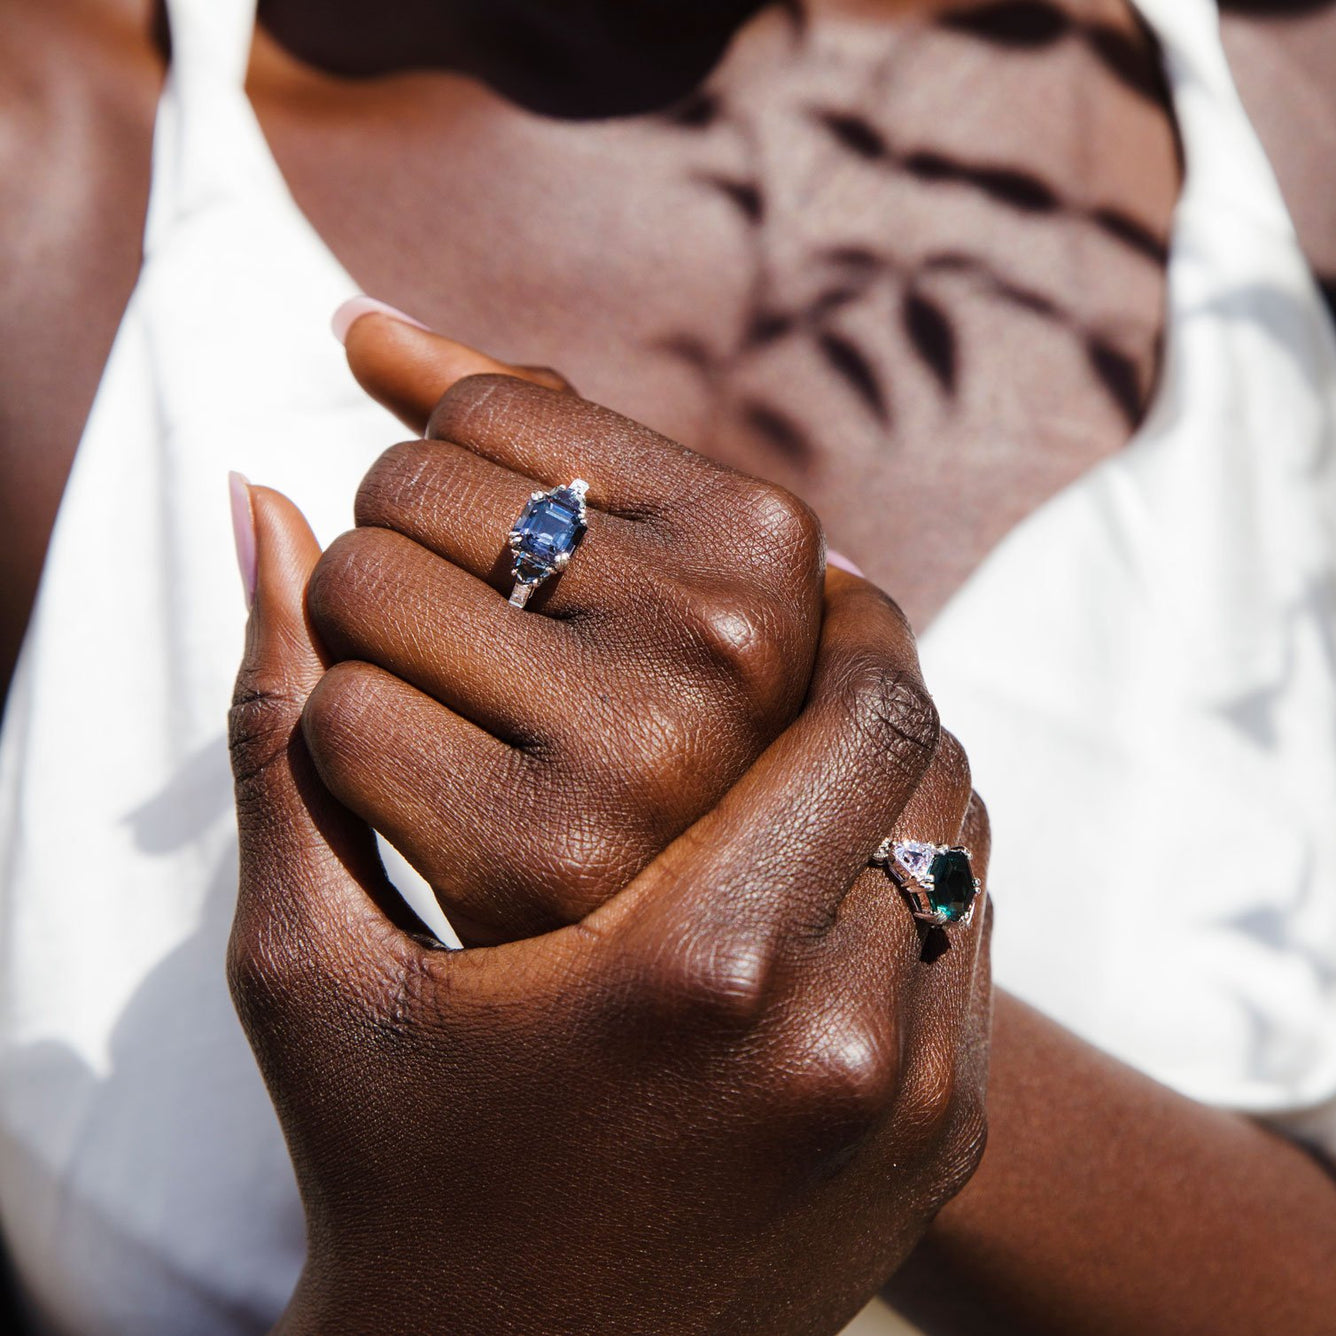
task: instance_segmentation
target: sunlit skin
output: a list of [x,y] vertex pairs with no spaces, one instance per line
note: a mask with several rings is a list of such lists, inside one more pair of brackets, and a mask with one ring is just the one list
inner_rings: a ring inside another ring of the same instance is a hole
[[[280,0],[263,6],[249,84],[261,121],[299,202],[361,286],[459,339],[509,360],[558,365],[585,394],[735,467],[782,484],[814,506],[828,533],[924,627],[1003,533],[1056,490],[1126,443],[1153,389],[1164,298],[1160,257],[1179,180],[1170,115],[1152,80],[1135,88],[1092,57],[1082,34],[1102,24],[1154,69],[1153,55],[1122,0],[1070,0],[1057,11],[1068,35],[1034,52],[1018,52],[933,20],[945,6],[864,3],[813,5],[801,32],[781,10],[723,15],[720,6],[540,5],[477,6]],[[988,1154],[969,1188],[946,1210],[897,1284],[906,1301],[943,1331],[1210,1333],[1322,1330],[1329,1322],[1336,1209],[1329,1181],[1309,1158],[1243,1120],[1197,1109],[1099,1056],[1004,997],[996,1010]],[[0,659],[17,650],[63,480],[138,261],[152,116],[163,67],[147,6],[136,0],[8,0],[0,6],[0,418]],[[1314,156],[1336,81],[1307,75],[1336,41],[1327,6],[1274,4],[1260,9],[1306,11],[1283,25],[1242,17],[1229,27],[1230,49],[1316,265],[1333,270],[1333,175]],[[1055,203],[1024,207],[956,169],[1000,165],[1046,187]],[[913,484],[917,514],[888,529],[865,503],[868,494],[895,496]],[[664,62],[661,39],[667,12],[699,26],[678,60]],[[877,264],[831,275],[821,255],[872,251]],[[1090,339],[1107,335],[1120,361],[1093,362]],[[371,82],[339,77],[361,61],[384,74]],[[1096,220],[1110,211],[1136,225],[1117,236]],[[557,36],[538,60],[522,35]],[[998,300],[996,275],[1031,301]],[[971,263],[931,266],[946,251]]]
[[[887,824],[969,847],[986,877],[989,833],[958,744],[940,730],[902,616],[873,585],[840,572],[823,579],[819,525],[794,496],[722,467],[590,402],[507,375],[425,376],[399,409],[429,440],[386,452],[359,490],[360,526],[321,555],[287,501],[259,488],[250,495],[259,546],[257,596],[230,724],[240,823],[240,895],[229,960],[233,993],[280,1115],[306,1208],[310,1255],[283,1333],[368,1331],[754,1333],[837,1332],[906,1256],[933,1213],[968,1178],[982,1149],[989,999],[986,905],[950,935],[920,930],[867,859]],[[491,520],[515,510],[531,480],[577,471],[591,483],[590,545],[525,616],[498,597]],[[389,928],[377,904],[393,906],[369,834],[387,831],[429,878],[472,950],[441,953]],[[373,328],[355,336],[358,379],[379,394],[407,362],[430,372],[434,352]],[[541,655],[555,666],[544,682],[521,683],[497,666]]]

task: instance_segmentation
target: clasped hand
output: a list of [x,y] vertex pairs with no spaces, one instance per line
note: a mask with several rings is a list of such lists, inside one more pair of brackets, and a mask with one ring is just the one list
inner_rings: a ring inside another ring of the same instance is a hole
[[[835,1333],[900,1264],[937,1210],[968,1178],[982,1149],[989,992],[984,911],[935,951],[871,853],[888,833],[969,846],[982,874],[988,834],[959,745],[941,730],[899,610],[867,581],[824,569],[823,535],[810,510],[781,489],[735,473],[561,388],[548,373],[470,375],[487,360],[382,315],[354,324],[348,350],[358,379],[428,438],[393,447],[370,471],[356,499],[357,528],[322,553],[289,501],[252,489],[259,573],[231,724],[241,842],[241,887],[229,958],[233,994],[286,1132],[307,1215],[309,1260],[282,1332]],[[530,492],[579,477],[590,481],[590,532],[568,570],[521,613],[509,606],[504,538]],[[425,875],[471,950],[444,952],[414,930],[376,857],[373,828],[385,833]]]

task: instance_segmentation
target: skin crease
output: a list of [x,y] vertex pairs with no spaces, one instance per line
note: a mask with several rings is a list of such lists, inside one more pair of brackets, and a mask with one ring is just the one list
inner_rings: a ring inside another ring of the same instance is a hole
[[[904,1257],[936,1209],[969,1175],[981,1150],[989,1007],[985,906],[945,942],[917,927],[867,860],[889,823],[948,844],[967,839],[985,876],[989,835],[958,746],[939,730],[903,616],[870,584],[838,572],[822,585],[819,526],[800,502],[571,395],[494,374],[460,380],[432,412],[427,441],[389,453],[364,484],[358,506],[370,523],[322,559],[303,599],[319,550],[287,501],[255,488],[258,585],[230,726],[240,828],[240,893],[228,961],[233,993],[284,1127],[307,1213],[308,1262],[280,1333],[449,1330],[458,1333],[815,1333],[839,1330]],[[476,542],[473,507],[511,503],[509,468],[587,473],[602,546],[645,574],[613,600],[591,565],[542,596],[547,615],[519,617],[485,584],[494,553]],[[442,901],[508,944],[442,953],[390,928],[377,906],[391,899],[363,815],[385,826],[438,882]],[[571,691],[501,690],[476,669],[533,635],[588,667],[580,699],[643,706],[618,732],[596,716],[582,733],[562,736]],[[640,785],[682,762],[672,716],[721,735],[666,791],[702,819],[627,876],[615,852],[637,837],[634,815],[661,807]],[[727,738],[740,721],[790,717],[805,694],[803,713],[714,806],[708,793],[729,771]],[[638,681],[628,632],[640,632],[671,688]],[[526,938],[532,898],[575,925]],[[361,658],[326,666],[311,630],[355,647]],[[746,639],[721,636],[720,607],[736,618],[772,630]],[[454,477],[466,511],[434,509],[444,468]],[[395,583],[392,612],[365,585],[382,575]],[[461,610],[474,633],[444,661]],[[433,868],[431,838],[443,828],[449,857]],[[489,834],[481,866],[470,856],[472,830]],[[598,820],[610,794],[621,821]]]
[[[307,606],[321,642],[338,661],[308,703],[304,723],[317,769],[335,795],[392,839],[433,884],[467,942],[510,940],[581,920],[718,801],[803,706],[821,626],[820,527],[796,498],[690,455],[672,442],[565,393],[497,377],[468,379],[432,411],[446,378],[433,376],[411,424],[440,445],[411,441],[387,451],[364,479],[356,500],[358,528],[332,543],[311,580]],[[489,535],[505,531],[540,479],[551,486],[568,475],[587,479],[594,508],[578,568],[531,600],[545,615],[520,619],[482,581],[507,594],[512,581]],[[382,364],[422,333],[380,318],[390,346],[376,359]],[[515,691],[509,666],[526,660],[552,665],[543,678]],[[363,737],[373,717],[377,748],[368,751]],[[391,691],[386,673],[416,689]]]
[[[994,1312],[1026,1314],[1019,1330],[1095,1330],[1091,1314],[1126,1316],[1124,1275],[1139,1277],[1137,1301],[1162,1306],[1110,1331],[1252,1331],[1280,1300],[1296,1305],[1288,1330],[1320,1330],[1318,1285],[1330,1252],[1331,1204],[1323,1177],[1301,1156],[1240,1120],[1217,1118],[1164,1095],[1003,1001],[994,1060],[993,1149],[973,1186],[942,1219],[936,1235],[954,1281],[967,1268],[997,1285],[986,1297]],[[836,542],[899,595],[920,624],[1014,519],[1127,437],[1125,428],[1058,339],[1051,351],[995,330],[995,345],[1021,361],[994,360],[979,372],[981,406],[954,426],[911,406],[931,401],[929,378],[903,391],[904,468],[939,502],[951,498],[950,522],[891,552],[861,522],[861,491],[895,485],[894,471],[867,471],[877,435],[838,391],[816,376],[815,415],[832,426],[818,456],[840,451],[830,468],[806,473],[728,431],[710,439],[714,404],[672,360],[644,349],[678,312],[650,322],[612,301],[587,262],[558,264],[600,294],[579,312],[607,306],[610,329],[637,331],[629,351],[604,328],[573,339],[569,327],[530,320],[524,347],[516,347],[506,304],[464,286],[452,270],[434,288],[441,211],[395,220],[404,235],[389,237],[384,212],[354,209],[332,184],[361,172],[332,173],[333,156],[357,147],[363,90],[330,83],[275,44],[260,40],[252,80],[268,133],[301,200],[367,288],[501,354],[561,363],[585,391],[742,466],[795,486],[819,508]],[[64,475],[137,262],[152,112],[162,64],[149,39],[146,6],[10,2],[0,6],[0,52],[23,52],[21,66],[0,56],[0,77],[25,97],[0,96],[0,178],[24,206],[0,210],[6,296],[0,324],[0,496],[18,512],[6,517],[4,644],[16,649]],[[424,170],[409,106],[421,92],[432,98],[433,133],[444,111],[467,111],[477,124],[524,132],[476,90],[424,80],[371,91],[405,149],[398,159],[381,136],[366,135],[364,155],[388,175]],[[1273,79],[1275,103],[1253,106],[1309,243],[1330,200],[1330,173],[1292,162],[1284,147],[1305,141],[1304,122],[1289,116],[1298,80]],[[1330,32],[1329,15],[1314,11],[1308,38],[1292,40],[1297,27],[1241,18],[1230,22],[1231,50],[1280,63],[1316,49],[1311,31]],[[1149,384],[1159,298],[1154,271],[1135,285],[1141,321],[1131,355]],[[1016,379],[1012,450],[972,448],[981,421],[995,419],[1000,389]],[[1096,1192],[1103,1174],[1143,1185],[1137,1216],[1165,1222],[1156,1240],[1130,1238],[1122,1194]],[[1203,1156],[1192,1182],[1226,1186],[1238,1209],[1223,1214],[1191,1199],[1180,1171],[1184,1144]],[[478,162],[450,154],[451,174],[429,198],[475,197],[461,171],[482,171],[492,162],[480,150]],[[734,218],[701,206],[703,232],[736,268]],[[1035,1104],[1061,1099],[1069,1087],[1081,1096],[1068,1119],[1056,1119],[1033,1138]],[[1234,1257],[1229,1287],[1211,1284],[1181,1258]],[[574,235],[570,226],[544,229],[544,245],[585,243],[600,261],[608,251],[603,237]],[[1173,171],[1148,174],[1157,207],[1141,215],[1164,226]],[[1064,1310],[1036,1315],[1060,1267],[1068,1282]],[[790,366],[743,368],[770,386],[792,374]],[[1150,119],[1158,161],[1172,162],[1164,124]],[[465,235],[449,241],[475,270],[480,258]],[[1232,1231],[1251,1218],[1275,1224],[1240,1241]],[[1073,1220],[1089,1243],[1085,1256],[1071,1258]],[[960,224],[972,242],[991,225],[987,216]],[[1045,440],[1049,420],[1073,424],[1060,443]],[[987,144],[999,129],[985,117],[970,141]],[[1021,1233],[1034,1242],[1021,1258],[1007,1244]],[[513,220],[524,193],[498,201]],[[915,368],[903,348],[892,348],[892,365]],[[850,178],[847,198],[861,198],[866,180]],[[1086,1154],[1091,1143],[1110,1147],[1108,1162]],[[635,159],[645,144],[631,135],[623,155]],[[1044,163],[1066,181],[1073,163]],[[486,216],[464,218],[485,236]],[[513,177],[529,146],[507,165]],[[721,287],[708,269],[702,287]]]
[[[1002,1119],[1007,1150],[990,1152],[973,1184],[941,1213],[923,1246],[895,1276],[890,1297],[930,1332],[1252,1332],[1281,1319],[1285,1330],[1321,1332],[1327,1324],[1331,1300],[1328,1272],[1320,1265],[1332,1242],[1331,1183],[1309,1156],[1240,1118],[1197,1107],[1086,1047],[1034,1012],[1003,997],[997,1009],[998,1050],[989,1111]],[[428,581],[419,560],[377,541],[368,557],[352,566],[338,544],[322,561],[312,584],[314,620],[329,644],[378,665],[368,685],[365,664],[346,663],[329,674],[308,705],[306,734],[322,776],[355,811],[382,830],[413,830],[413,860],[431,873],[430,841],[442,818],[414,810],[399,786],[431,795],[439,766],[452,779],[460,770],[448,721],[423,720],[414,731],[392,723],[399,699],[378,685],[381,670],[395,671],[431,690],[397,645],[426,646],[425,662],[448,661],[458,598],[431,579],[432,598],[414,592]],[[498,369],[486,360],[471,368],[461,347],[380,317],[355,323],[348,336],[349,360],[358,381],[420,431],[440,390],[461,373]],[[363,523],[391,525],[506,589],[505,571],[488,569],[490,548],[468,555],[444,531],[477,532],[479,517],[434,505],[439,489],[417,446],[410,460],[397,447],[370,473],[365,490],[378,499],[374,509],[358,504]],[[558,620],[607,600],[584,590],[608,588],[598,571],[582,561],[557,588],[550,611]],[[373,711],[375,730],[326,709],[325,684],[344,694],[347,670],[377,695],[358,704],[357,716]],[[575,769],[602,793],[617,790],[593,729],[579,738],[584,754]],[[452,706],[479,720],[479,688],[468,689],[468,651],[449,667]],[[478,445],[453,413],[434,417],[430,434]],[[624,715],[635,715],[636,679],[616,670],[600,692],[630,692]],[[549,443],[561,439],[560,414],[529,396]],[[387,599],[366,585],[371,575],[395,588],[402,613],[386,615]],[[587,471],[582,458],[547,459],[547,451],[531,467]],[[502,441],[524,434],[523,423],[489,412]],[[690,711],[690,695],[673,694],[656,710]],[[503,642],[528,632],[502,617],[498,623]],[[448,883],[443,891],[448,910],[470,902]],[[717,541],[687,562],[694,568],[717,553]],[[1256,1274],[1240,1272],[1239,1256],[1258,1257]],[[636,475],[635,456],[620,448],[613,455]],[[418,497],[383,478],[410,477]],[[489,925],[503,936],[522,926],[513,921]],[[836,1288],[844,1273],[838,1267],[822,1276]],[[635,555],[615,550],[607,556],[628,565]],[[487,643],[493,634],[482,618],[478,636]],[[383,507],[387,492],[399,498],[395,511]],[[462,842],[447,830],[446,846],[453,852]],[[400,616],[412,634],[393,631]]]

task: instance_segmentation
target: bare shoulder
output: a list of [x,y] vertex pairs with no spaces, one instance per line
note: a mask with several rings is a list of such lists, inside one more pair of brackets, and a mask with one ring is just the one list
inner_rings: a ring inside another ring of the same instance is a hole
[[1336,0],[1220,0],[1226,49],[1242,98],[1277,173],[1305,251],[1336,305]]
[[123,308],[137,276],[148,187],[153,120],[165,63],[154,39],[154,0],[0,0],[0,528],[7,536],[0,558],[0,701],[22,633],[65,479]]
[[150,134],[164,61],[154,42],[156,6],[152,0],[0,0],[0,186],[4,207],[0,217],[7,259],[24,257],[9,249],[21,240],[34,244],[33,221],[49,216],[66,214],[124,176],[133,159],[136,139]]

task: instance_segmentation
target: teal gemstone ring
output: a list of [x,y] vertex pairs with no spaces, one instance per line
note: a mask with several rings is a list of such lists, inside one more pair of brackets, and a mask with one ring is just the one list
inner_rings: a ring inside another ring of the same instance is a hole
[[915,917],[938,927],[969,925],[981,890],[981,882],[973,873],[968,850],[958,846],[941,846],[913,840],[900,841],[888,837],[873,854],[872,861],[882,865],[909,900]]
[[515,581],[509,601],[512,606],[523,609],[535,589],[549,576],[564,571],[587,529],[586,495],[589,485],[582,479],[575,479],[571,484],[548,491],[534,491],[509,536],[509,545],[514,556],[512,573]]

